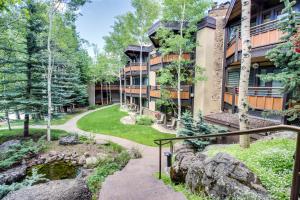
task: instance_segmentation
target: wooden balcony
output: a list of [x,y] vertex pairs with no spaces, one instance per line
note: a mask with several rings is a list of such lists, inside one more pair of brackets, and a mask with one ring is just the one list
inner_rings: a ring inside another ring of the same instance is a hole
[[[120,88],[120,86],[118,85],[110,85],[110,89],[113,91],[121,89]],[[109,90],[109,86],[105,85],[103,85],[102,88],[104,90]],[[95,88],[95,90],[101,90],[101,86],[99,85],[98,84]]]
[[[125,93],[130,94],[140,94],[140,86],[138,85],[133,85],[129,86],[126,86],[125,91]],[[142,86],[142,94],[147,94],[147,86]]]
[[[185,86],[181,86],[181,96],[180,94],[181,99],[187,100],[190,99],[191,95],[190,90],[191,86],[187,85],[183,85]],[[150,97],[159,98],[161,98],[161,86],[150,86]],[[169,94],[171,99],[177,99],[178,95],[177,94],[177,88],[167,87],[166,90],[170,92]]]
[[[138,62],[134,63],[130,63],[125,66],[124,71],[125,73],[130,72],[134,72],[138,71],[139,73],[140,69],[140,63]],[[147,63],[143,62],[142,65],[142,71],[147,71]]]
[[[159,54],[155,55],[150,59],[150,65],[156,65],[162,63],[168,63],[178,60],[179,56],[180,55],[174,54],[167,55],[162,57],[162,55],[157,55]],[[184,53],[183,56],[182,56],[184,60],[190,60],[191,58],[189,53]]]
[[[284,99],[282,94],[281,91],[282,88],[278,87],[249,87],[248,96],[249,107],[253,109],[268,111],[282,111],[284,108]],[[224,102],[234,107],[238,105],[238,88],[231,88],[227,87],[224,94]]]
[[[259,47],[267,46],[269,45],[273,45],[281,42],[280,39],[282,37],[283,33],[277,28],[278,23],[278,19],[270,22],[255,26],[251,28],[251,39],[252,49]],[[242,50],[242,46],[240,36],[240,32],[235,33],[235,38],[231,39],[227,45],[226,55],[226,59],[227,58],[237,53]]]

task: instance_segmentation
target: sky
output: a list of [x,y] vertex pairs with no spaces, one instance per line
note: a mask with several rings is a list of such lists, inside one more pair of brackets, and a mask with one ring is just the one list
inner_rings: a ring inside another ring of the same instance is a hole
[[[92,0],[92,2],[85,5],[81,8],[80,13],[82,14],[78,19],[76,23],[77,27],[77,30],[82,38],[92,43],[96,44],[101,52],[104,45],[103,37],[109,34],[111,27],[114,23],[114,18],[119,15],[121,15],[129,11],[133,11],[133,8],[131,6],[130,0]],[[92,48],[88,48],[90,56],[94,56]],[[223,2],[227,0],[217,0],[219,2]]]

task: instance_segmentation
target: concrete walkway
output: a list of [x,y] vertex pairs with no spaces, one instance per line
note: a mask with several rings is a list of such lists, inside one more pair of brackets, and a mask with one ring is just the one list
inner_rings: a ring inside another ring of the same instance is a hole
[[[102,186],[99,197],[100,200],[186,200],[183,194],[176,192],[159,180],[154,177],[154,175],[158,170],[158,156],[159,158],[158,148],[143,145],[124,139],[112,136],[99,134],[95,134],[81,130],[77,126],[77,121],[81,118],[93,112],[110,107],[108,106],[95,110],[86,112],[78,115],[62,125],[52,126],[53,129],[58,129],[73,133],[76,133],[87,136],[94,135],[96,140],[108,140],[118,144],[128,149],[133,148],[137,148],[142,153],[143,157],[140,159],[131,160],[123,170],[115,173],[115,174],[108,176]],[[45,126],[33,126],[33,128],[45,128]],[[162,163],[166,163],[164,159]]]

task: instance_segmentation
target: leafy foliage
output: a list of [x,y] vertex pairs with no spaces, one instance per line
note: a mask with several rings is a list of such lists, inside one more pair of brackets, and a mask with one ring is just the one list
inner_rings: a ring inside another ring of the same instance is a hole
[[33,142],[33,140],[23,142],[21,145],[15,145],[10,148],[6,151],[2,152],[0,152],[0,171],[10,168],[12,166],[17,163],[20,163],[24,157],[28,157],[35,155],[45,148],[45,138],[43,137],[36,142]]
[[263,80],[267,81],[271,81],[275,80],[281,82],[284,88],[282,93],[287,93],[289,98],[288,104],[292,105],[286,110],[280,113],[283,115],[288,116],[290,121],[292,121],[300,117],[300,105],[297,104],[300,102],[300,81],[299,77],[300,71],[300,53],[296,51],[296,44],[294,40],[299,34],[300,17],[298,13],[293,11],[293,7],[296,3],[296,1],[283,0],[285,7],[282,12],[283,16],[280,20],[279,29],[285,34],[281,39],[282,43],[278,45],[267,53],[267,58],[271,60],[274,64],[281,71],[278,73],[272,73],[265,75],[260,76]]
[[[185,112],[182,117],[182,122],[183,128],[179,130],[177,135],[180,137],[199,136],[209,134],[224,132],[228,131],[224,128],[206,123],[204,120],[201,112],[199,112],[198,119],[194,120],[190,112]],[[210,144],[210,143],[209,139],[190,139],[184,141],[190,144],[194,147],[199,150],[203,150],[206,146]]]
[[98,193],[102,183],[105,179],[108,176],[112,174],[117,171],[121,170],[127,164],[130,159],[130,156],[127,151],[123,150],[116,157],[104,159],[105,160],[100,161],[96,169],[91,176],[88,177],[87,183],[90,190],[93,194],[93,199],[96,199]]
[[153,119],[147,116],[138,116],[137,119],[137,124],[140,125],[144,125],[149,126],[153,124]]
[[31,176],[27,177],[26,178],[26,179],[19,183],[14,183],[10,185],[0,185],[0,199],[1,199],[9,193],[9,192],[18,190],[22,188],[34,185],[34,184],[42,181],[46,181],[48,180],[44,178],[44,175],[38,173],[36,169],[33,169],[32,174]]

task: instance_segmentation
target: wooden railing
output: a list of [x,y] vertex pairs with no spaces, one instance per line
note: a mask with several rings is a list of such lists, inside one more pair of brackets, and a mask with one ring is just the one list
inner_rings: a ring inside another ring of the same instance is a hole
[[[132,71],[140,71],[140,63],[138,62],[134,62],[136,63],[130,63],[125,66],[124,71],[126,73]],[[148,63],[144,62],[142,64],[142,71],[147,71],[147,64]]]
[[[278,20],[274,20],[260,25],[255,26],[251,28],[251,40],[252,48],[254,48],[269,45],[276,44],[281,42],[280,39],[282,37],[283,33],[277,28],[278,24]],[[229,41],[227,45],[226,56],[227,58],[235,54],[239,51],[241,51],[241,44],[240,33],[238,30],[235,34],[235,37],[234,37]]]
[[[109,88],[112,90],[119,90],[120,88],[120,86],[118,85],[110,85],[110,87],[105,85],[103,87],[102,85],[102,90],[109,90]],[[101,90],[101,86],[98,85],[94,88],[97,90]]]
[[[300,191],[300,128],[295,126],[280,125],[276,126],[255,129],[225,133],[220,133],[188,137],[181,137],[167,138],[154,140],[154,143],[158,145],[159,147],[158,152],[159,150],[159,170],[159,179],[161,179],[162,171],[162,149],[163,145],[165,145],[169,144],[171,156],[173,155],[174,149],[174,143],[180,141],[200,139],[206,139],[220,137],[225,137],[245,135],[257,134],[261,133],[283,131],[291,131],[296,133],[297,135],[295,152],[292,181],[290,194],[290,200],[298,200],[298,196]],[[172,158],[169,159],[172,161]]]
[[[166,55],[162,57],[162,55],[159,54],[153,55],[152,59],[151,57],[150,59],[150,65],[156,65],[162,63],[169,63],[175,61],[179,59],[179,55],[177,54],[172,54]],[[190,54],[188,53],[184,53],[182,56],[183,59],[186,60],[190,60],[191,58]]]
[[[125,91],[125,93],[130,94],[140,94],[140,86],[138,85],[129,85],[131,86],[126,86]],[[142,88],[142,94],[147,94],[147,86],[143,85]]]
[[[189,85],[184,85],[182,86],[181,87],[181,96],[180,94],[181,99],[190,99],[190,90],[191,86]],[[157,98],[161,98],[161,86],[150,86],[150,96],[153,97]],[[171,87],[164,87],[163,89],[168,91],[170,96],[170,98],[175,99],[178,97],[177,92],[177,88]]]
[[[261,110],[265,110],[282,111],[284,108],[284,100],[281,87],[249,87],[248,90],[248,97],[249,107],[255,109]],[[238,88],[234,87],[226,87],[225,89],[224,98],[224,102],[229,104],[233,106],[233,108],[238,105],[238,95],[239,93]]]

